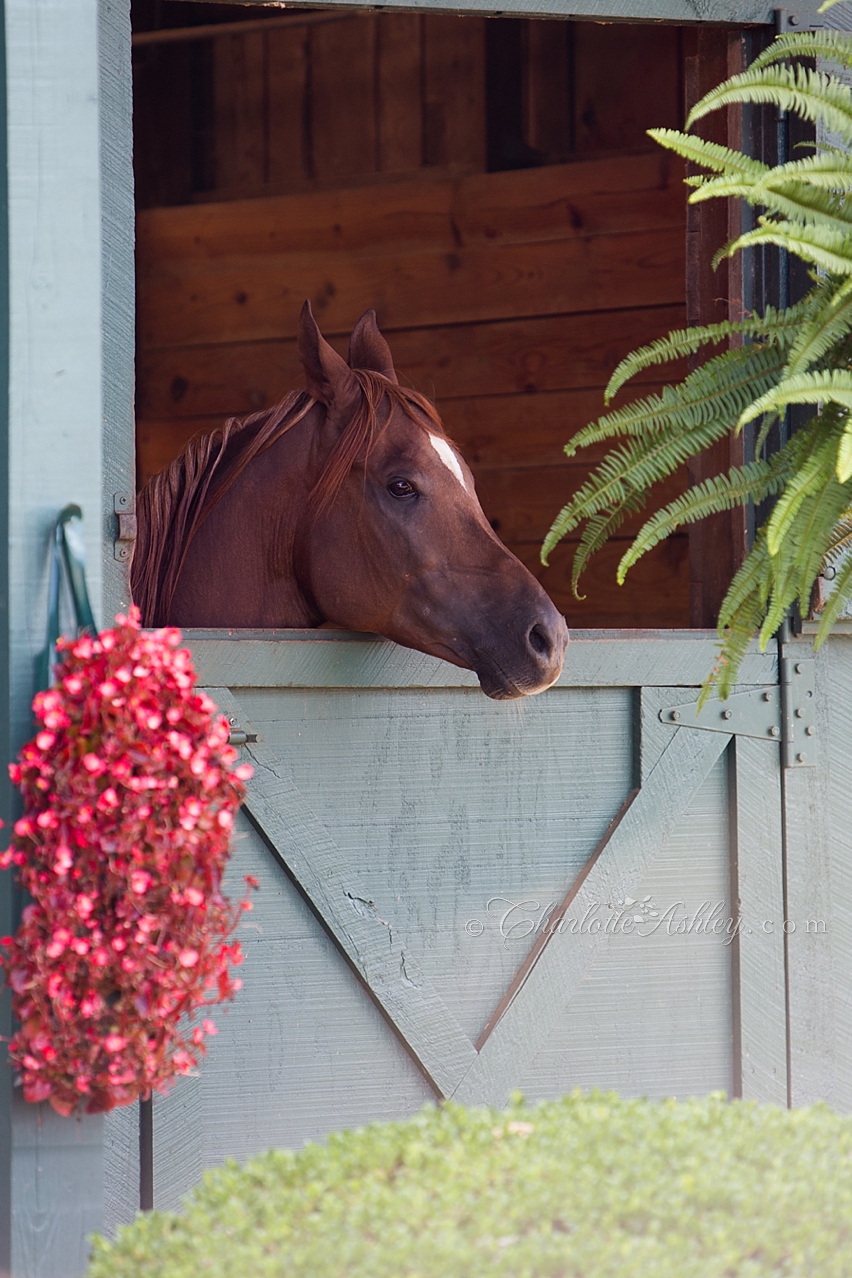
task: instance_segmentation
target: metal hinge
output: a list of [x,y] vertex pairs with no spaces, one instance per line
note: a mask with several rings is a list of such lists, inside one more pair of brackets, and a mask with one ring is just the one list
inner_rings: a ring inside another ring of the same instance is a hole
[[823,29],[829,25],[826,21],[824,15],[819,12],[819,3],[803,3],[792,9],[774,9],[775,30],[777,35],[800,31],[813,31]]
[[135,494],[124,492],[114,494],[114,510],[118,521],[117,536],[114,542],[114,559],[125,562],[130,559],[137,534],[137,520],[135,508]]
[[784,746],[784,767],[812,766],[815,762],[815,686],[814,661],[784,658],[781,662],[781,684],[735,693],[723,702],[710,700],[698,712],[696,701],[664,708],[659,711],[660,720],[670,725],[719,732],[765,740],[775,740]]

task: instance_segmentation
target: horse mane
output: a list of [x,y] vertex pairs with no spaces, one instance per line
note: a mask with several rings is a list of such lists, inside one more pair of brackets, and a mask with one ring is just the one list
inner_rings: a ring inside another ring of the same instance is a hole
[[[138,534],[130,572],[131,593],[145,626],[166,626],[176,588],[191,542],[208,515],[249,464],[306,416],[317,401],[304,390],[290,394],[272,408],[242,418],[230,417],[220,429],[191,439],[182,453],[147,484],[138,497]],[[418,412],[426,418],[429,428],[447,437],[434,405],[424,396],[375,371],[351,370],[363,392],[359,403],[331,451],[309,498],[308,509],[313,516],[330,507],[359,457],[366,457],[390,419],[390,412],[380,421],[380,407],[387,398],[417,423]]]

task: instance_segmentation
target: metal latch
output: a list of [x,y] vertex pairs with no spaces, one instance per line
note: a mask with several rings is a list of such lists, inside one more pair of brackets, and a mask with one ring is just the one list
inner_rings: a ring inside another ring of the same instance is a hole
[[658,718],[666,724],[779,742],[784,748],[784,767],[814,766],[815,760],[815,684],[814,661],[785,658],[781,663],[781,684],[735,693],[723,702],[710,700],[698,711],[696,701],[660,709]]
[[130,559],[137,534],[137,520],[135,506],[135,495],[126,492],[114,494],[114,510],[118,522],[117,536],[114,542],[114,556],[117,561],[125,562]]

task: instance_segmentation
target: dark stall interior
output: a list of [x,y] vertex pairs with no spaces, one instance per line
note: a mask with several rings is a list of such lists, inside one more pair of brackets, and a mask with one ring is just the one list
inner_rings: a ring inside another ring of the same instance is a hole
[[[357,316],[374,305],[403,377],[433,398],[474,471],[483,506],[503,540],[535,572],[574,626],[673,627],[689,625],[688,537],[675,536],[637,566],[620,589],[613,576],[626,539],[613,541],[594,561],[579,602],[570,593],[570,547],[559,547],[546,571],[538,562],[540,543],[556,512],[584,477],[588,463],[566,460],[562,449],[571,434],[603,411],[602,388],[622,354],[685,321],[685,199],[681,168],[648,140],[645,128],[683,122],[685,31],[670,27],[409,14],[263,9],[248,6],[133,0],[136,165],[138,211],[138,454],[140,483],[168,462],[194,433],[272,403],[300,382],[294,337],[299,308],[308,296],[326,336],[342,350]],[[686,474],[659,497],[671,497],[685,486]],[[642,391],[659,384],[659,373],[650,370]]]

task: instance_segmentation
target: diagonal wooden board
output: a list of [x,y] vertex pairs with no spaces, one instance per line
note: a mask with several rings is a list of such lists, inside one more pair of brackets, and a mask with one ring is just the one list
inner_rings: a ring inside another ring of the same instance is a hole
[[[299,792],[284,761],[260,742],[245,747],[255,767],[246,812],[278,860],[308,898],[325,925],[441,1095],[471,1104],[504,1105],[524,1069],[541,1047],[604,941],[604,932],[580,934],[556,930],[537,944],[491,1021],[477,1050],[441,997],[433,990],[393,922],[381,917],[368,892],[353,879],[336,844]],[[563,905],[575,904],[581,916],[585,907],[629,896],[638,885],[691,800],[730,741],[727,734],[694,732],[679,727],[641,787],[624,805],[578,875]],[[245,728],[249,721],[229,688],[205,689],[232,721]]]
[[[367,890],[353,878],[338,847],[298,790],[284,761],[259,742],[246,747],[255,769],[245,810],[285,869],[308,898],[334,938],[441,1094],[450,1096],[476,1058],[476,1049],[442,999],[432,990],[396,927],[380,915]],[[230,690],[219,688],[206,689],[222,710],[243,728],[249,722]]]

